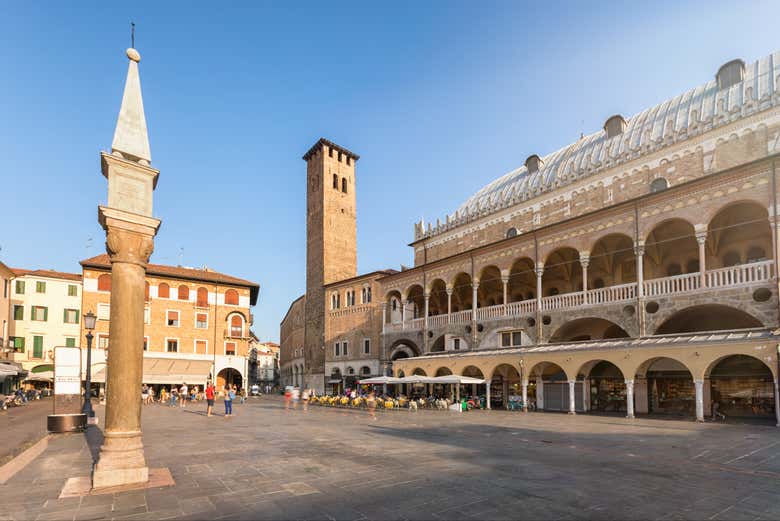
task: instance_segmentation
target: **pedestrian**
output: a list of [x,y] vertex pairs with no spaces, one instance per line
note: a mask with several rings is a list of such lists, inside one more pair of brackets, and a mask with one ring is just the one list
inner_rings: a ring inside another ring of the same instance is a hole
[[232,402],[235,395],[230,385],[226,384],[224,388],[225,398],[224,396],[225,418],[232,416]]
[[296,410],[300,396],[300,390],[298,387],[294,387],[292,391],[293,410]]
[[161,404],[165,403],[168,399],[168,393],[165,387],[162,387],[160,394],[160,404]]
[[377,419],[375,414],[376,406],[376,399],[375,392],[372,390],[369,394],[367,400],[367,407],[369,411],[371,418],[375,420]]
[[148,391],[148,386],[145,384],[143,384],[142,389],[142,402],[144,405],[148,405],[148,400],[149,396]]
[[292,397],[292,394],[291,389],[287,388],[285,390],[284,396],[285,406],[285,410],[289,410]]
[[214,403],[215,395],[215,389],[213,383],[208,380],[205,392],[206,396],[207,404],[207,417],[211,417]]
[[308,410],[308,404],[310,396],[309,391],[308,389],[304,389],[302,393],[303,410],[304,412]]
[[151,385],[149,388],[148,394],[149,392],[149,399],[150,403],[154,404],[155,402],[155,392],[153,387]]
[[178,398],[178,393],[177,389],[173,386],[172,386],[170,394],[170,398],[169,405],[171,407],[175,406]]
[[187,383],[183,383],[179,390],[179,394],[180,402],[179,406],[182,408],[186,407],[186,403],[185,403],[188,397],[188,388],[186,384]]

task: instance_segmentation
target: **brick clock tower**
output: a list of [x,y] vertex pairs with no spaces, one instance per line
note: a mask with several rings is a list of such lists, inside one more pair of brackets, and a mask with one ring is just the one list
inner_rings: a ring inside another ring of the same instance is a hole
[[304,356],[305,362],[304,385],[316,389],[319,394],[325,391],[325,350],[324,339],[325,313],[330,306],[323,285],[357,276],[355,165],[360,156],[323,138],[313,145],[303,157],[307,164],[307,251]]

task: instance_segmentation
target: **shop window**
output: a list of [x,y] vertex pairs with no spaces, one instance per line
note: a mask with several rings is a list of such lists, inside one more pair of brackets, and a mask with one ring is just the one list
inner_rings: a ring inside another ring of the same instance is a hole
[[172,327],[179,327],[179,311],[173,310],[167,310],[166,316],[167,326]]
[[178,352],[178,340],[176,339],[167,339],[166,344],[166,351],[169,352]]
[[158,297],[161,298],[170,298],[170,286],[166,283],[161,283],[158,287]]
[[180,285],[178,288],[178,295],[177,293],[178,300],[187,301],[189,300],[189,288],[185,285]]
[[103,274],[98,277],[98,291],[107,291],[105,292],[111,291],[111,274]]
[[508,331],[501,333],[501,347],[520,347],[522,344],[522,331]]
[[225,292],[224,299],[226,305],[238,305],[239,301],[239,296],[237,290],[230,289]]

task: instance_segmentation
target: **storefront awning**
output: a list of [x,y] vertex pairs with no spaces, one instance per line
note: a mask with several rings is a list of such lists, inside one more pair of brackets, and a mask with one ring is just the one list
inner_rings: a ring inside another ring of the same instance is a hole
[[13,365],[2,363],[0,363],[0,376],[15,376],[19,374],[19,369]]
[[54,371],[43,371],[41,372],[33,372],[28,375],[25,379],[25,381],[40,381],[49,382],[53,381],[54,377]]
[[[211,371],[212,362],[207,360],[187,360],[168,358],[144,358],[143,363],[143,383],[152,384],[179,385],[183,383],[198,385],[204,385]],[[105,383],[105,367],[92,375],[92,383]]]

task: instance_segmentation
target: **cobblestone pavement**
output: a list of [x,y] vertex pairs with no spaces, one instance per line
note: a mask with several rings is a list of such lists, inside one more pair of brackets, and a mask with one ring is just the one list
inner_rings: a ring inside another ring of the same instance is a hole
[[47,432],[47,415],[52,413],[53,402],[50,397],[39,400],[32,401],[21,407],[12,407],[4,411],[0,411],[0,433],[2,433],[2,441],[0,441],[0,466],[45,436]]
[[89,475],[91,456],[84,434],[54,437],[45,452],[0,489],[0,519],[364,519],[755,519],[780,519],[780,434],[773,426],[698,424],[693,422],[578,415],[486,411],[461,414],[445,412],[382,412],[374,422],[365,412],[312,407],[308,412],[285,412],[277,397],[264,397],[236,407],[235,418],[205,417],[204,406],[183,409],[147,405],[143,411],[144,438],[149,466],[171,468],[176,487],[57,500],[66,478]]

